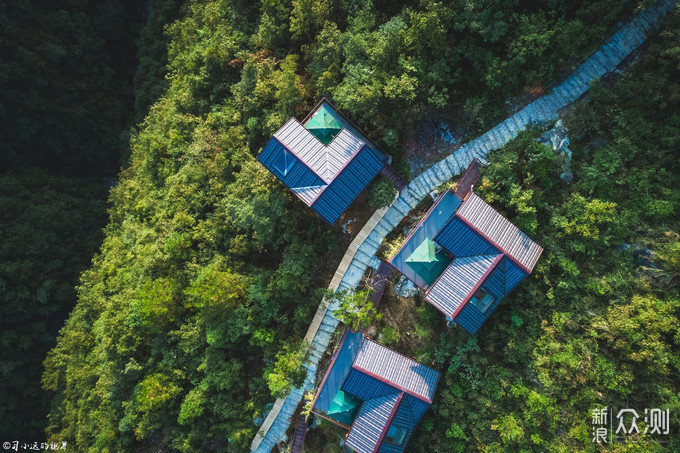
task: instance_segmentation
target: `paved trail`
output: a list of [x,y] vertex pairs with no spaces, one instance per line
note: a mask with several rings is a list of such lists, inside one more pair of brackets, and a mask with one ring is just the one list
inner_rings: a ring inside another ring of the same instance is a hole
[[[588,91],[590,82],[595,80],[612,71],[656,30],[664,18],[678,0],[661,0],[619,29],[610,40],[580,66],[564,81],[555,87],[552,93],[541,97],[476,139],[467,143],[454,153],[436,164],[413,180],[390,206],[376,211],[349,246],[328,288],[333,291],[355,288],[374,256],[384,237],[432,190],[462,172],[475,157],[484,163],[488,152],[502,146],[531,124],[541,124],[558,118],[558,111],[569,105]],[[321,302],[305,337],[310,347],[310,362],[307,377],[302,387],[294,389],[285,399],[278,399],[251,444],[251,451],[259,453],[268,453],[278,443],[286,439],[285,433],[291,425],[291,418],[305,391],[313,388],[318,364],[338,323],[331,313],[337,308],[327,297]]]

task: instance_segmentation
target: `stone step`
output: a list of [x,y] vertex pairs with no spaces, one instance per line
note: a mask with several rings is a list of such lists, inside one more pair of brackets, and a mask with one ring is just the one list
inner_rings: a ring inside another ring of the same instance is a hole
[[319,329],[315,338],[318,343],[327,345],[330,340],[332,334],[332,330],[331,332],[320,330]]
[[478,151],[476,155],[479,156],[485,156],[489,153],[490,149],[490,146],[489,146],[487,141],[479,139],[475,142],[477,142],[477,147]]
[[546,118],[550,118],[553,112],[555,112],[562,107],[561,103],[556,99],[554,95],[550,94],[548,95],[544,95],[542,99],[543,99],[545,107],[544,110]]
[[452,172],[445,163],[442,158],[438,163],[433,166],[433,168],[437,177],[441,184],[446,181],[452,178],[453,174]]
[[418,200],[422,199],[425,195],[425,193],[415,182],[411,182],[409,186],[409,191],[413,197],[414,198]]
[[549,110],[550,108],[545,99],[545,95],[533,102],[533,108],[535,109],[535,113],[534,117],[537,123],[542,123],[546,121],[549,116]]
[[430,168],[424,172],[423,175],[424,181],[428,190],[430,191],[435,188],[438,184],[436,182],[436,178],[432,169]]
[[412,208],[412,207],[405,202],[400,196],[394,203],[394,207],[405,216],[409,213]]
[[626,54],[630,54],[636,47],[632,41],[620,30],[616,35],[616,41],[617,45],[621,47],[625,52]]
[[496,146],[497,148],[501,148],[505,144],[506,140],[506,134],[501,129],[498,125],[494,126],[490,131],[493,136],[496,140]]
[[553,90],[553,92],[558,93],[559,91],[559,95],[565,99],[566,99],[567,103],[569,103],[573,102],[576,98],[575,94],[569,88],[570,86],[565,82],[562,83],[562,84]]
[[536,108],[535,101],[533,101],[533,102],[527,105],[524,109],[528,117],[531,124],[534,124],[538,122],[538,113]]
[[421,197],[428,192],[424,181],[424,177],[421,174],[413,180],[411,184],[412,184],[416,191],[419,193]]
[[[579,88],[575,82],[576,81],[573,77],[569,77],[563,84],[569,93],[569,96],[572,102],[581,97],[584,90],[579,89]],[[587,86],[583,87],[587,89]]]
[[329,315],[323,317],[321,324],[320,323],[320,328],[322,328],[328,331],[333,331],[337,328],[338,322],[333,316],[329,314]]
[[497,148],[497,143],[496,139],[489,129],[484,135],[483,133],[482,137],[487,145],[489,150],[490,151]]
[[588,59],[584,65],[588,71],[592,74],[593,79],[598,79],[606,72],[604,71],[600,71],[597,66],[594,60],[592,59]]
[[618,55],[608,44],[603,45],[601,49],[607,62],[608,68],[610,72],[616,68],[620,62]]
[[591,61],[593,65],[593,66],[598,74],[601,76],[607,73],[608,71],[605,62],[601,58],[601,54],[598,51],[589,58],[590,63]]
[[511,140],[515,137],[516,137],[520,129],[519,129],[517,125],[512,118],[512,116],[509,116],[502,124],[508,129],[511,139]]
[[563,95],[561,91],[552,90],[554,91],[549,95],[555,103],[556,107],[555,110],[558,110],[564,107],[570,103],[570,102],[567,96]]
[[481,145],[479,140],[474,140],[476,141],[470,142],[470,146],[472,155],[476,157],[480,156],[484,156],[486,154],[484,150]]
[[519,116],[519,117],[524,129],[528,128],[530,125],[531,121],[529,115],[528,115],[526,107],[524,107],[515,114]]
[[443,161],[448,167],[452,175],[456,175],[460,174],[459,166],[458,165],[457,161],[455,161],[454,154],[450,154],[452,155],[447,156]]

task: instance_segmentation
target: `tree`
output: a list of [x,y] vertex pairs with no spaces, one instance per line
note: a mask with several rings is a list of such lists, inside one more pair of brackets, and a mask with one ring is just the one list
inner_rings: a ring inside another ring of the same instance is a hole
[[335,301],[339,304],[337,309],[332,313],[336,318],[347,325],[353,331],[363,330],[382,318],[383,314],[378,313],[372,301],[368,299],[370,292],[367,288],[358,292],[345,290],[335,293]]

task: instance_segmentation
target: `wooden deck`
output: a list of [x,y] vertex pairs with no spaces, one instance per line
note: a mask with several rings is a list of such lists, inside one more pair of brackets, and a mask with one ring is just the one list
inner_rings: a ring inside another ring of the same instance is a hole
[[375,307],[377,308],[384,292],[388,279],[391,274],[394,268],[389,264],[383,261],[380,265],[373,279],[372,285],[373,287],[373,292],[372,301]]
[[472,187],[478,180],[480,176],[481,166],[479,160],[475,158],[469,165],[462,176],[457,183],[454,193],[460,200],[465,200],[472,189]]
[[379,173],[387,178],[392,181],[394,185],[398,192],[400,192],[408,185],[407,181],[402,178],[390,164],[385,164]]
[[304,441],[307,430],[307,423],[306,416],[303,414],[299,416],[292,444],[291,443],[290,453],[302,453],[304,445]]

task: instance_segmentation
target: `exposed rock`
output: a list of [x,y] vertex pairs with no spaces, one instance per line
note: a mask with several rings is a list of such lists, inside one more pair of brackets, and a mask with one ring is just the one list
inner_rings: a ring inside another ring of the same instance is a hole
[[413,297],[418,291],[417,287],[408,279],[404,276],[401,276],[400,280],[395,286],[395,290],[396,294],[402,297]]
[[570,165],[572,154],[569,148],[570,143],[567,129],[564,125],[561,119],[558,119],[553,128],[541,135],[538,139],[539,142],[551,146],[555,152],[561,156],[562,160],[562,168],[561,179],[568,183],[572,182],[573,176],[570,170]]

